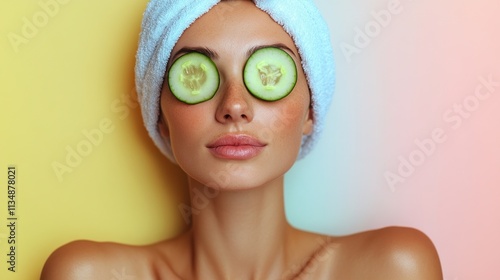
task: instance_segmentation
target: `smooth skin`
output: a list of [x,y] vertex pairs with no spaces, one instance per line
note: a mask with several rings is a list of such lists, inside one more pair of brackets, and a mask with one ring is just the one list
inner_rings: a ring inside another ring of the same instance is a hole
[[[389,227],[341,237],[334,237],[301,231],[290,226],[285,217],[283,199],[284,174],[295,162],[303,135],[311,133],[314,123],[310,109],[310,94],[297,50],[290,36],[265,13],[261,11],[250,1],[223,1],[196,21],[182,36],[173,50],[172,61],[187,48],[209,49],[221,74],[221,86],[213,99],[196,105],[187,105],[177,100],[165,85],[162,92],[159,130],[166,141],[170,141],[178,164],[187,174],[193,207],[199,207],[193,212],[190,230],[175,238],[147,246],[130,246],[121,244],[76,241],[60,247],[47,260],[41,276],[41,280],[112,279],[117,271],[126,279],[307,279],[371,279],[426,280],[443,279],[440,263],[435,247],[426,235],[415,229],[399,227]],[[289,96],[279,101],[267,102],[254,98],[246,89],[242,80],[242,69],[251,52],[258,47],[277,44],[288,52],[299,66],[297,84]],[[252,136],[265,143],[264,149],[255,157],[243,160],[222,159],[211,154],[207,145],[219,137],[228,134],[243,134]],[[209,195],[209,203],[200,203],[199,196],[204,193]]]

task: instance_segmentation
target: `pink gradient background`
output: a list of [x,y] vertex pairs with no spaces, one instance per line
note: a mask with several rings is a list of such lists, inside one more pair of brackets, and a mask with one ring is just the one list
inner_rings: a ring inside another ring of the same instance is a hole
[[[393,3],[400,3],[401,13],[392,16],[390,23],[371,39],[370,44],[349,58],[342,52],[342,45],[346,43],[354,46],[355,28],[363,29],[373,18],[371,13],[386,9],[390,1],[317,1],[330,26],[337,62],[337,88],[325,135],[312,155],[297,164],[287,177],[287,211],[291,222],[300,227],[333,234],[343,234],[390,225],[414,226],[426,233],[434,242],[440,254],[445,280],[481,279],[500,279],[500,185],[500,87],[488,98],[479,102],[476,110],[457,128],[443,118],[443,114],[473,95],[481,77],[492,75],[494,81],[500,82],[500,0],[461,1],[400,0]],[[443,129],[446,138],[414,173],[391,190],[383,175],[387,170],[397,174],[400,155],[406,158],[417,148],[413,141],[430,137],[435,128]]]

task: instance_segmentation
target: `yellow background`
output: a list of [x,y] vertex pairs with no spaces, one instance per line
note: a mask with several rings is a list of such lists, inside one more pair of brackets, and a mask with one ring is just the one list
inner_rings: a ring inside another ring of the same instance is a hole
[[[87,239],[135,244],[147,244],[174,235],[183,229],[184,223],[177,208],[178,203],[189,200],[185,189],[185,178],[181,171],[161,156],[147,136],[135,98],[133,70],[141,17],[147,1],[100,1],[43,0],[39,1],[3,1],[0,5],[0,174],[0,279],[38,279],[43,263],[51,252],[60,245],[76,239]],[[7,169],[9,165],[17,166],[17,214],[18,218],[17,239],[17,273],[7,272],[7,219]],[[102,138],[95,136],[92,146],[83,131],[95,132],[103,121],[111,125],[112,133],[101,132]],[[78,163],[74,157],[69,159],[73,167],[67,164],[68,151],[79,149],[85,154]],[[54,162],[67,166],[58,176],[54,168]],[[48,8],[41,7],[40,3],[51,3]]]

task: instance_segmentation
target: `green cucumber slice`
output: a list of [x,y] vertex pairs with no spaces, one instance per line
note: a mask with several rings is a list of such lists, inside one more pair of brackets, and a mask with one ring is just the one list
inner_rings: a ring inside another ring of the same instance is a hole
[[214,62],[206,55],[196,52],[191,52],[186,54],[185,54],[176,59],[170,68],[168,75],[168,81],[169,87],[173,95],[180,101],[189,104],[197,104],[211,99],[215,94],[219,88],[220,80],[218,70]]
[[262,100],[269,101],[274,101],[282,99],[291,93],[297,82],[297,70],[295,62],[291,56],[285,51],[276,47],[266,47],[256,51],[250,56],[245,65],[243,75],[245,86],[252,95]]

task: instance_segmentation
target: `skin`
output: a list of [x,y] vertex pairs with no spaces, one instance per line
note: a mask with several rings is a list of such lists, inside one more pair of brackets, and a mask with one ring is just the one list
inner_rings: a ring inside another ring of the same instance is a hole
[[[261,101],[249,94],[242,81],[242,70],[252,48],[265,45],[282,44],[294,59],[297,66],[301,65],[297,50],[290,36],[265,13],[256,8],[251,1],[222,2],[200,18],[184,33],[173,50],[173,55],[184,48],[208,48],[217,54],[212,58],[220,71],[221,85],[214,99],[195,105],[187,105],[175,99],[167,86],[163,87],[161,102],[162,115],[159,124],[159,130],[166,141],[170,141],[178,164],[187,173],[193,206],[197,206],[199,211],[191,215],[192,225],[187,231],[178,237],[147,246],[130,246],[121,244],[76,241],[63,246],[54,252],[46,262],[40,279],[113,279],[113,271],[136,277],[131,279],[364,279],[443,279],[438,255],[431,241],[421,232],[412,228],[390,227],[339,237],[326,236],[299,230],[290,226],[285,217],[283,201],[283,175],[294,163],[299,150],[302,135],[311,133],[314,122],[311,116],[308,86],[302,68],[298,67],[298,82],[291,94],[282,100],[271,102]],[[224,160],[211,155],[206,146],[220,136],[228,134],[250,134],[267,144],[258,156],[247,160]],[[199,196],[208,193],[209,203],[203,203]]]

